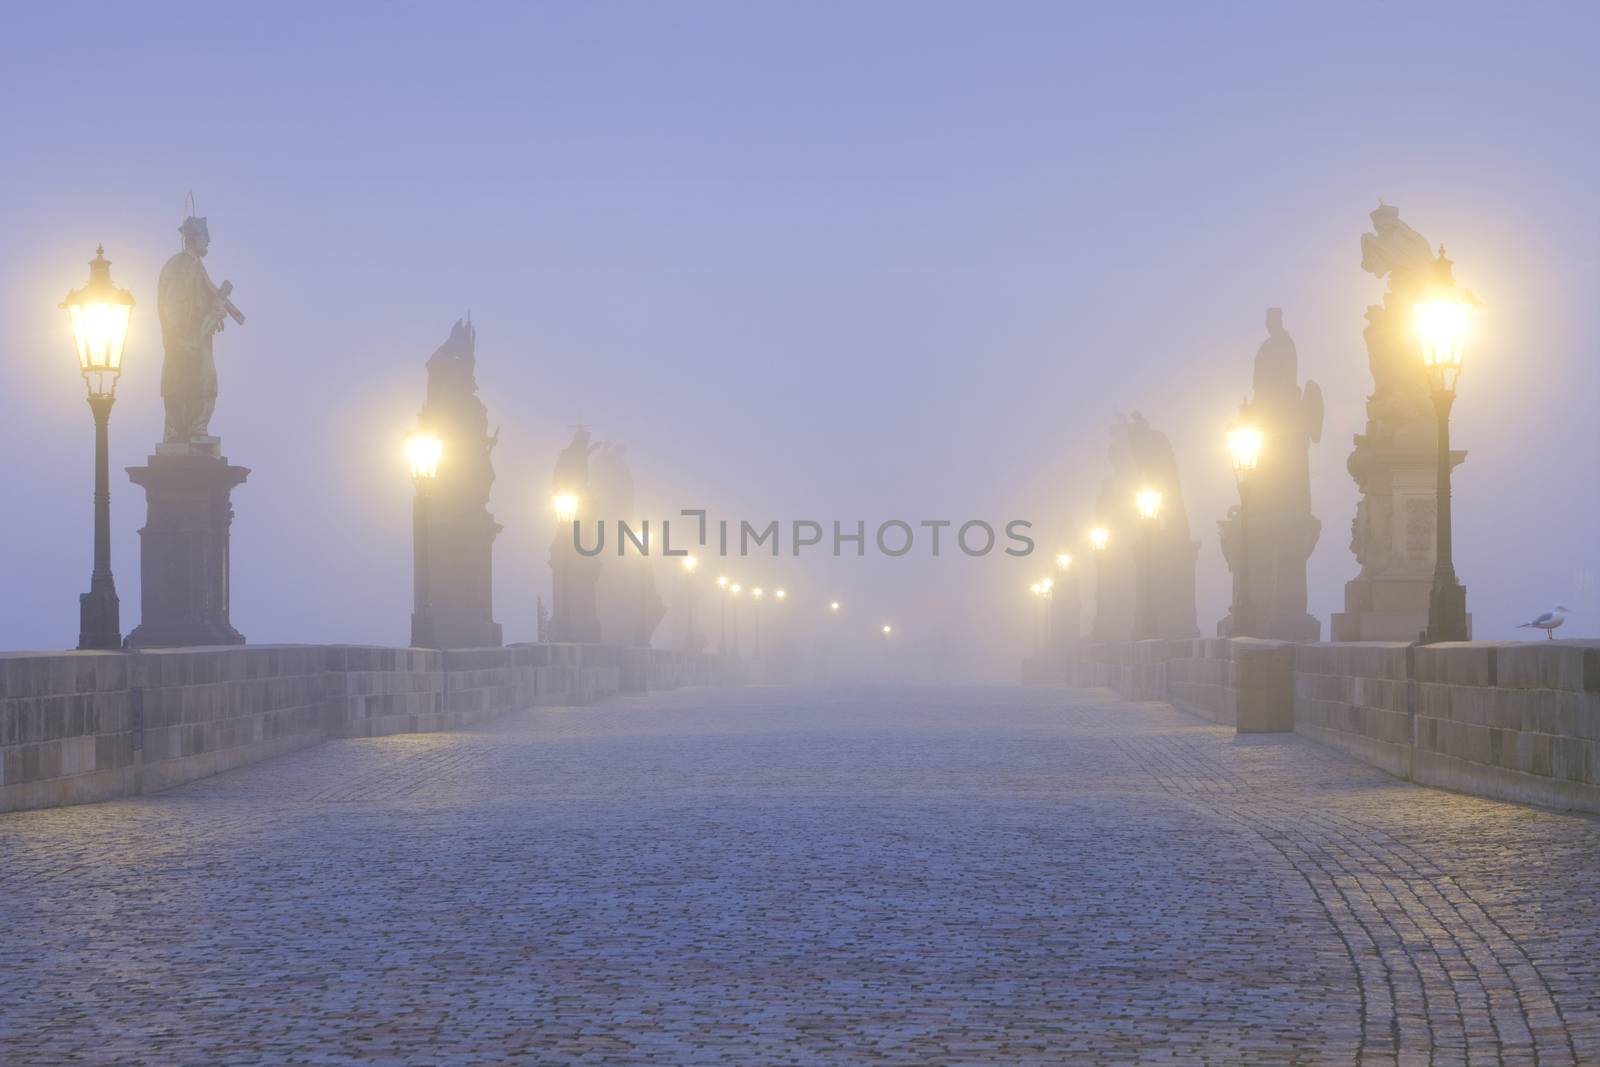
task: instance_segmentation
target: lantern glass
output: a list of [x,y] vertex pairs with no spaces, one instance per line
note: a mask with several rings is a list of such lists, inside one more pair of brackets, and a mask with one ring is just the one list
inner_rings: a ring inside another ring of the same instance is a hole
[[1233,470],[1240,474],[1254,470],[1258,464],[1264,440],[1263,432],[1252,426],[1235,426],[1227,432],[1227,442]]
[[557,493],[553,498],[553,506],[557,521],[561,523],[569,523],[575,521],[579,505],[579,498],[573,493]]
[[1109,542],[1109,530],[1102,526],[1096,526],[1090,530],[1088,535],[1091,546],[1095,552],[1104,552]]
[[60,306],[69,312],[80,371],[92,395],[113,395],[121,368],[134,299],[130,294],[114,285],[110,276],[110,262],[105,259],[102,246],[91,264],[89,281],[83,288],[70,292]]
[[1139,491],[1136,495],[1135,501],[1137,509],[1141,518],[1148,521],[1153,521],[1159,517],[1162,504],[1162,494],[1159,490],[1148,488]]
[[1465,342],[1470,326],[1473,308],[1469,302],[1451,297],[1443,297],[1414,305],[1415,323],[1421,345],[1424,365],[1434,373],[1447,376],[1452,381],[1462,366]]
[[1065,571],[1070,569],[1072,562],[1071,554],[1066,552],[1060,552],[1056,558],[1056,562],[1059,569]]
[[413,478],[419,481],[431,480],[436,477],[443,450],[443,442],[438,436],[419,431],[408,436],[405,445],[407,458]]

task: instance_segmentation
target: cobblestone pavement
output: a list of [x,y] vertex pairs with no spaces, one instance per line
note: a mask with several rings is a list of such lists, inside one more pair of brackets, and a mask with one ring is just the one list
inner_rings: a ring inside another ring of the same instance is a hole
[[1060,690],[686,691],[585,709],[538,709],[462,732],[335,742],[140,800],[0,816],[0,1063],[288,1064],[401,1063],[1209,1063],[1600,1064],[1600,822],[1407,786],[1294,736],[1240,737],[1167,708]]

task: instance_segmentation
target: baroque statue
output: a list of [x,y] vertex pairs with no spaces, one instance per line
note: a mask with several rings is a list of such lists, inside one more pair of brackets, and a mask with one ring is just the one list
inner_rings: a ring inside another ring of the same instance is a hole
[[[1437,466],[1437,426],[1416,333],[1413,308],[1431,284],[1434,260],[1428,240],[1400,218],[1398,208],[1381,202],[1370,214],[1373,229],[1360,237],[1361,268],[1387,283],[1381,303],[1367,307],[1364,336],[1374,387],[1366,402],[1366,426],[1355,438],[1346,466],[1361,492],[1352,526],[1350,546],[1361,572],[1345,586],[1345,610],[1333,616],[1330,636],[1334,641],[1414,640],[1425,626],[1434,562]],[[1454,450],[1448,460],[1453,467],[1463,461],[1466,453]]]
[[209,425],[216,403],[218,384],[213,352],[213,336],[222,331],[228,317],[241,326],[246,320],[231,301],[232,283],[213,284],[202,262],[210,250],[207,218],[189,216],[179,228],[184,248],[168,260],[159,275],[158,310],[164,349],[161,388],[165,409],[164,444],[169,451],[216,451],[218,440],[209,435]]
[[[1299,383],[1297,349],[1284,327],[1281,308],[1266,310],[1267,337],[1259,347],[1254,360],[1251,395],[1241,406],[1239,418],[1262,431],[1265,443],[1257,468],[1250,474],[1249,552],[1245,554],[1251,572],[1248,584],[1256,611],[1256,636],[1286,640],[1313,641],[1320,639],[1321,624],[1307,612],[1307,562],[1319,539],[1322,524],[1311,514],[1310,446],[1321,441],[1324,421],[1324,399],[1317,382]],[[1238,574],[1239,519],[1236,507],[1218,527],[1229,570]],[[1224,635],[1233,631],[1231,617],[1218,625]]]

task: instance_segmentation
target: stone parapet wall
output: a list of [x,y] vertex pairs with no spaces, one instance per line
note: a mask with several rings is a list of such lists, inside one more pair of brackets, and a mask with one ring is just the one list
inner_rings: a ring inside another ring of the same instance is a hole
[[0,654],[0,811],[87,802],[151,792],[332,738],[455,729],[534,705],[587,705],[623,689],[625,662],[635,657],[644,689],[736,683],[736,665],[719,657],[664,650],[624,650],[604,645],[529,645],[451,651],[353,646],[256,646],[153,650],[134,653],[80,652]]
[[1129,700],[1162,700],[1243,732],[1293,731],[1415,782],[1491,797],[1546,806],[1600,812],[1600,642],[1459,643],[1424,646],[1403,642],[1293,644],[1249,639],[1200,639],[1079,646],[1056,663],[1030,661],[1023,666],[1028,680],[1110,688]]

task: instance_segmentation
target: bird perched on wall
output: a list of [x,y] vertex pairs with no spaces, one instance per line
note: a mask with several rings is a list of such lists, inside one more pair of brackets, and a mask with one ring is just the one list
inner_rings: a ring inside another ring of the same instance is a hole
[[1553,639],[1553,631],[1563,625],[1571,610],[1563,605],[1558,605],[1554,608],[1540,615],[1528,622],[1518,624],[1518,628],[1537,628],[1545,631],[1548,639]]

